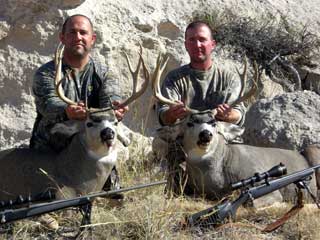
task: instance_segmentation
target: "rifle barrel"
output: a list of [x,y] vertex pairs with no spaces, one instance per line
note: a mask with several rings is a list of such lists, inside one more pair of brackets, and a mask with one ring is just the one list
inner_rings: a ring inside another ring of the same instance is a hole
[[275,179],[268,182],[268,184],[264,184],[256,187],[254,187],[249,190],[252,198],[253,197],[255,199],[272,192],[276,190],[280,189],[292,183],[295,183],[299,181],[303,180],[307,177],[312,175],[315,171],[316,169],[320,168],[320,164],[315,166],[295,172],[291,174],[289,174],[280,178]]
[[87,195],[79,197],[69,199],[59,200],[31,205],[27,207],[14,209],[6,209],[0,212],[0,224],[8,223],[13,221],[30,217],[63,209],[74,206],[82,206],[90,203],[94,198],[99,197],[111,195],[118,193],[135,190],[148,187],[164,184],[168,182],[165,180],[135,186],[124,188],[117,190],[113,190],[105,192],[100,192]]
[[106,192],[102,192],[94,193],[87,196],[91,198],[106,196],[129,191],[136,190],[138,189],[145,188],[158,185],[166,184],[167,182],[167,180],[163,180],[159,181],[145,184],[138,185],[130,187],[120,189],[116,190],[111,190]]

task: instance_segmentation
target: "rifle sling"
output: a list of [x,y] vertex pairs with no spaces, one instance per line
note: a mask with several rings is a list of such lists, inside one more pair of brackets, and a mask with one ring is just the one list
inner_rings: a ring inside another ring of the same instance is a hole
[[298,213],[303,207],[303,194],[301,190],[299,189],[297,194],[298,196],[297,203],[286,213],[280,218],[278,219],[274,222],[266,226],[262,231],[263,232],[267,232],[267,233],[271,232],[275,230],[281,226],[289,219]]
[[301,210],[303,206],[294,205],[296,206],[293,207],[286,213],[280,218],[274,222],[268,225],[267,226],[266,228],[261,231],[263,232],[271,232],[275,230],[284,224],[288,219],[297,214],[299,210]]

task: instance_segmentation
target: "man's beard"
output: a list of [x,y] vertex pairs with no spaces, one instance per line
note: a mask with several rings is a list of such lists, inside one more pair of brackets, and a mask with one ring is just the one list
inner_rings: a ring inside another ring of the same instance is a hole
[[204,55],[200,56],[202,57],[193,57],[192,60],[193,62],[198,63],[204,63],[208,58],[208,56]]
[[85,47],[80,48],[76,47],[71,47],[73,48],[70,48],[69,52],[75,57],[82,58],[88,55],[88,54],[90,50],[89,48]]

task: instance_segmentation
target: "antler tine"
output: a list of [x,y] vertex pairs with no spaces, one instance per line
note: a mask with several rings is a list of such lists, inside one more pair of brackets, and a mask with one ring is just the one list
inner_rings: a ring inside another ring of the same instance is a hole
[[245,90],[245,86],[247,81],[247,60],[245,57],[244,62],[244,69],[242,75],[237,68],[238,73],[240,76],[242,84],[242,88],[240,92],[240,98],[230,105],[232,106],[236,105],[248,99],[252,96],[253,96],[257,89],[258,75],[258,67],[255,61],[254,62],[254,77],[252,83],[251,89],[245,94],[243,94]]
[[[141,62],[140,57],[139,60],[137,67],[135,71],[133,70],[131,62],[126,52],[124,52],[126,59],[129,69],[130,72],[133,77],[133,90],[136,91],[138,75],[140,70]],[[142,48],[140,48],[140,51],[139,56],[142,52]]]
[[[133,78],[133,91],[131,96],[127,99],[121,103],[117,106],[114,107],[123,107],[128,105],[135,100],[141,96],[145,91],[148,85],[149,81],[149,72],[145,65],[144,60],[142,56],[142,46],[140,45],[139,59],[137,67],[135,71],[133,71],[128,55],[125,52],[125,54],[129,69]],[[141,65],[142,63],[144,76],[145,79],[141,86],[140,90],[138,92],[137,89],[138,78],[139,74]]]
[[142,87],[143,89],[147,87],[149,82],[150,82],[150,72],[146,65],[142,56],[142,47],[140,43],[139,61],[141,60],[142,63],[143,73],[145,80],[142,85]]
[[177,103],[165,97],[161,94],[160,83],[160,79],[163,72],[169,60],[169,58],[167,55],[164,59],[161,54],[161,52],[158,56],[155,70],[153,74],[152,83],[152,88],[154,97],[160,102],[165,104],[172,105],[176,105]]
[[241,88],[239,96],[243,96],[246,86],[247,80],[247,58],[245,55],[244,60],[244,67],[242,75],[237,67],[236,70],[237,70],[239,77],[240,75],[241,84]]
[[76,105],[76,103],[66,97],[65,96],[63,92],[62,85],[61,87],[62,82],[62,78],[61,76],[62,72],[61,67],[62,69],[62,61],[64,49],[64,45],[60,42],[56,50],[55,55],[55,67],[56,71],[55,76],[55,89],[58,96],[61,100],[68,104],[72,105]]
[[55,54],[55,59],[54,57],[55,63],[55,68],[56,70],[59,62],[60,61],[61,61],[63,56],[64,46],[60,41],[56,49]]
[[[156,67],[153,75],[152,84],[153,96],[160,102],[164,104],[171,105],[176,105],[178,104],[177,101],[168,99],[161,94],[160,82],[160,78],[169,60],[169,58],[167,55],[164,59],[161,54],[161,53],[158,55]],[[192,109],[187,106],[185,106],[186,109],[188,113],[192,114],[193,113],[197,113],[200,111],[193,109]]]

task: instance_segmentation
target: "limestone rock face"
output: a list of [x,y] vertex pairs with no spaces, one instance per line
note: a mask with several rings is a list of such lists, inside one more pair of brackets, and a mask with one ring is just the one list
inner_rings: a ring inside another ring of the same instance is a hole
[[[299,24],[309,23],[315,31],[319,31],[320,27],[319,17],[320,7],[318,0],[301,1],[297,0],[288,1],[284,0],[242,0],[238,1],[228,0],[212,0],[194,1],[190,0],[162,1],[138,0],[134,1],[126,0],[58,0],[54,1],[44,0],[0,0],[0,142],[0,150],[24,143],[28,143],[36,114],[31,90],[33,75],[36,69],[42,64],[52,59],[55,48],[58,43],[58,33],[65,18],[75,13],[87,15],[92,21],[97,35],[97,41],[92,55],[106,64],[119,82],[124,98],[130,94],[132,83],[123,53],[125,51],[132,60],[134,66],[137,62],[140,43],[144,50],[143,54],[150,69],[154,69],[156,59],[159,52],[168,52],[170,59],[166,72],[182,64],[188,63],[188,57],[184,48],[184,30],[194,12],[219,7],[219,9],[233,8],[245,16],[253,16],[258,13],[269,11],[275,13],[282,13]],[[133,131],[142,133],[147,136],[151,136],[158,125],[156,116],[154,112],[150,88],[142,98],[131,106],[131,110],[123,122]]]
[[272,99],[261,99],[251,106],[246,116],[245,131],[243,135],[245,142],[252,145],[270,147],[278,147],[288,149],[302,150],[308,145],[316,143],[320,143],[320,110],[319,106],[320,102],[320,96],[314,92],[308,91],[299,91],[292,93],[287,93],[277,96]]

